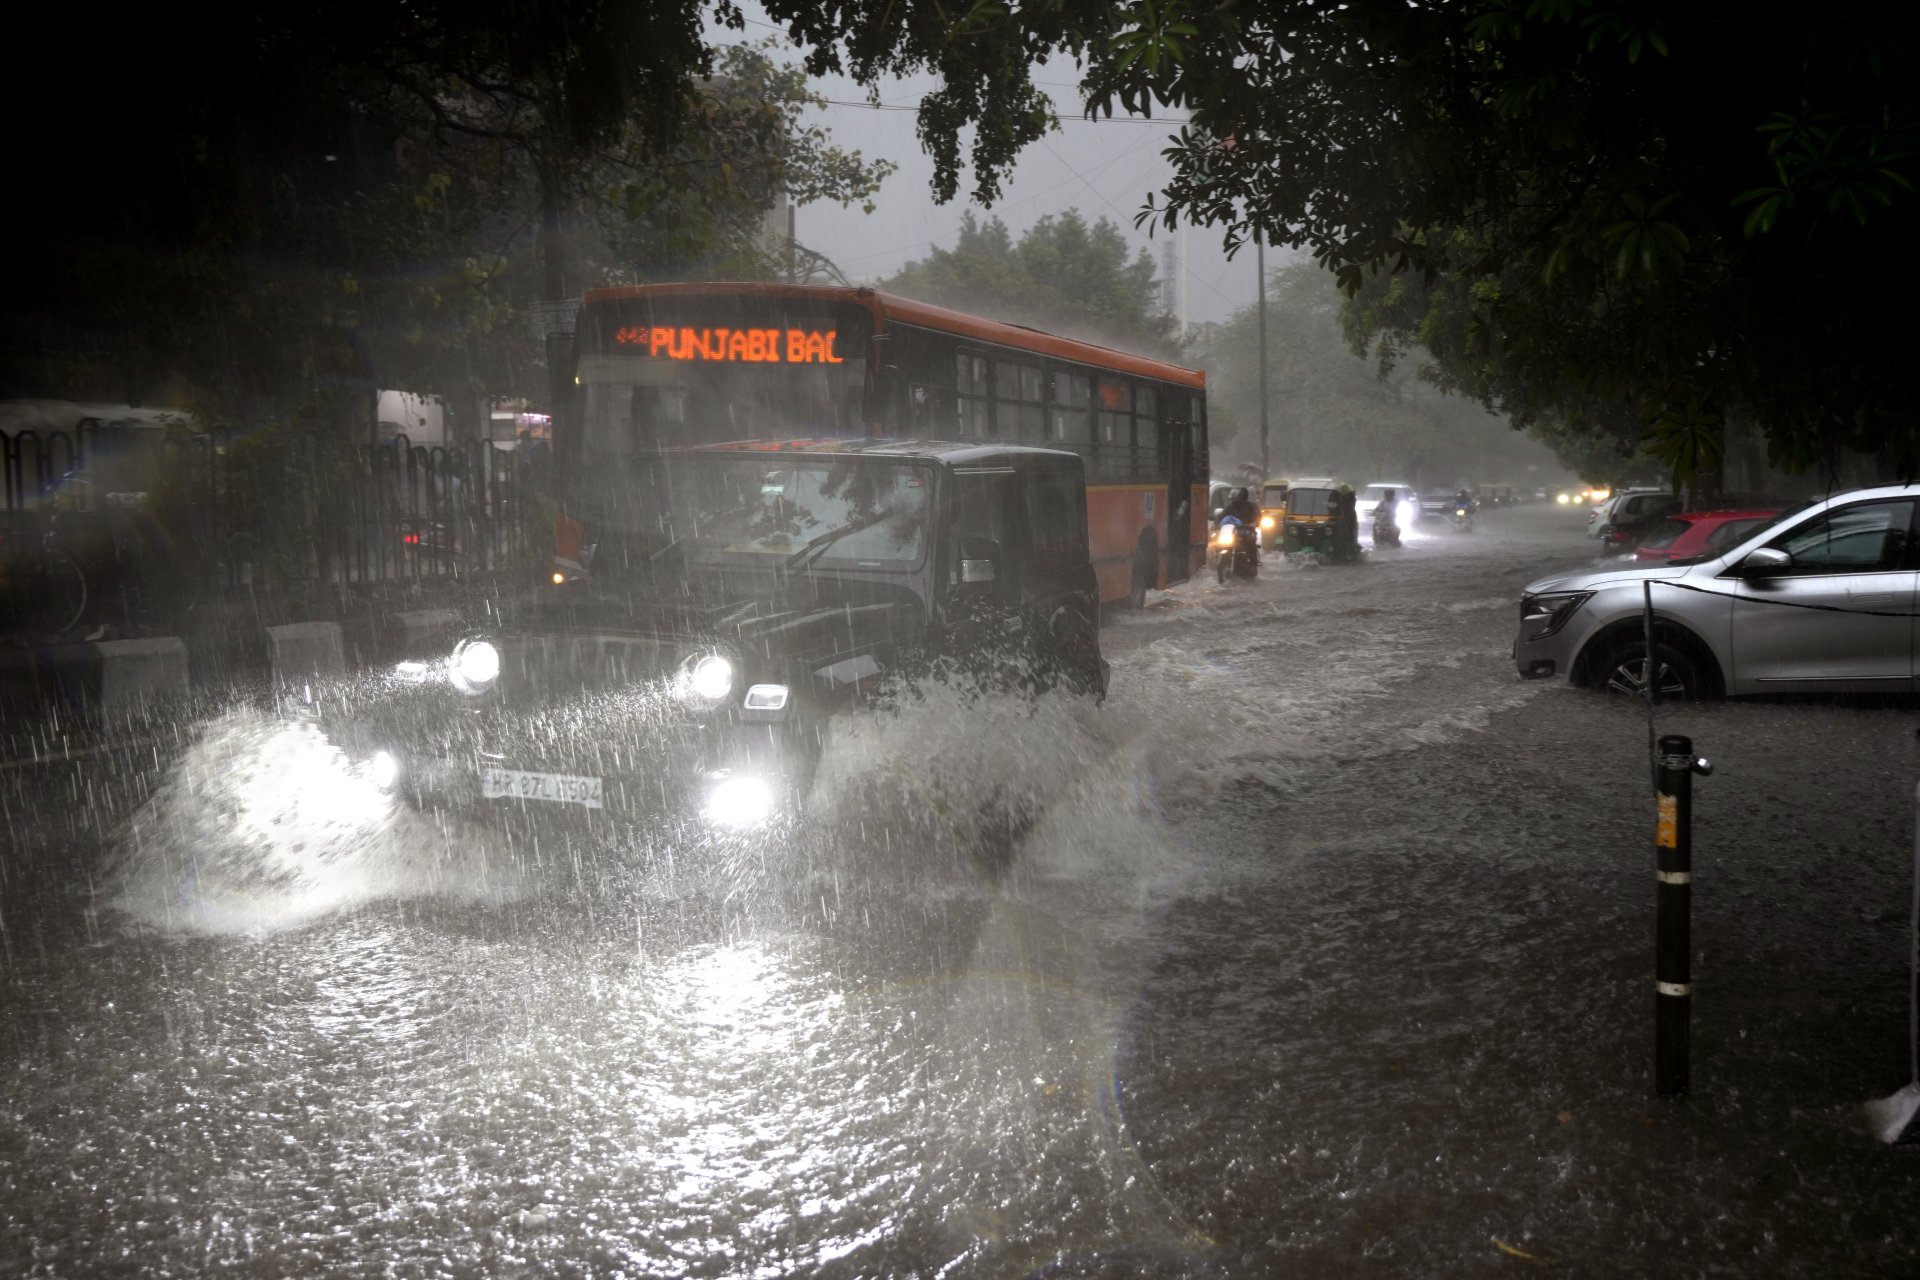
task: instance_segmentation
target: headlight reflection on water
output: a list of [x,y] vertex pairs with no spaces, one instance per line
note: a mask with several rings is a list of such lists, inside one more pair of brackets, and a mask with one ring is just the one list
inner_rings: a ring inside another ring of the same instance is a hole
[[216,934],[272,932],[297,927],[321,916],[371,898],[439,893],[462,899],[491,899],[518,891],[513,865],[496,865],[484,844],[411,818],[397,796],[398,760],[383,750],[358,759],[345,754],[316,723],[265,716],[248,711],[225,714],[205,726],[195,744],[178,759],[123,835],[108,902],[138,919],[169,929]]

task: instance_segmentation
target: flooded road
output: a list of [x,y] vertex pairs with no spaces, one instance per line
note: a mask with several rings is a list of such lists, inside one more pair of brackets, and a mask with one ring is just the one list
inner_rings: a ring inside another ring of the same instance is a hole
[[1916,709],[1795,703],[1661,709],[1660,732],[1688,732],[1718,770],[1696,786],[1694,1095],[1683,1103],[1651,1100],[1652,877],[1644,711],[1559,685],[1519,683],[1507,658],[1521,584],[1591,556],[1573,513],[1524,507],[1341,569],[1272,565],[1252,584],[1195,580],[1112,622],[1103,639],[1115,673],[1107,704],[971,702],[950,691],[840,727],[818,778],[815,823],[765,840],[654,838],[596,856],[507,844],[457,817],[394,809],[361,787],[324,741],[244,710],[146,730],[162,745],[0,773],[8,856],[0,866],[0,1271],[23,1275],[1241,1276],[1624,1275],[1910,1276],[1920,1271],[1920,1148],[1878,1148],[1859,1129],[1858,1104],[1905,1083],[1905,941]]

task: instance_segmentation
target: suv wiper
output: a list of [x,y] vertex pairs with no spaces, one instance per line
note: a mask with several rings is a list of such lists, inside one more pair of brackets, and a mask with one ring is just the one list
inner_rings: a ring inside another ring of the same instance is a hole
[[888,508],[836,527],[810,540],[786,560],[782,569],[788,572],[803,568],[820,555],[830,546],[842,538],[867,528],[892,514],[892,509]]

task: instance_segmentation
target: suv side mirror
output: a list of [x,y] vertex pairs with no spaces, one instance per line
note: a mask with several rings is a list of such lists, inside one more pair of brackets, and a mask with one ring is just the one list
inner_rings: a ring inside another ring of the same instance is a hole
[[980,536],[969,535],[961,537],[960,550],[960,582],[965,583],[983,583],[995,581],[996,576],[996,563],[1001,555],[1001,547],[995,539]]
[[1742,559],[1734,569],[1740,577],[1764,577],[1777,574],[1791,567],[1794,560],[1789,553],[1772,547],[1761,547],[1755,549]]

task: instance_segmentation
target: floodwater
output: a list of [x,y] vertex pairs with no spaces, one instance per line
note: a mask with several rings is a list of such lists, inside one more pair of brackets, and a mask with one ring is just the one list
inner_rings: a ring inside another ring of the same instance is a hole
[[589,855],[509,843],[456,817],[396,809],[312,728],[219,708],[136,749],[1,771],[0,1272],[21,1275],[1260,1277],[1483,1275],[1912,1276],[1920,1272],[1920,1148],[1880,1148],[1862,1133],[1858,1105],[1906,1082],[1905,924],[1917,749],[1915,709],[1782,703],[1660,710],[1660,732],[1690,732],[1718,770],[1696,786],[1694,1093],[1682,1102],[1651,1098],[1652,889],[1644,710],[1554,684],[1519,683],[1506,657],[1523,582],[1591,556],[1573,513],[1524,507],[1344,568],[1271,565],[1251,584],[1195,580],[1107,628],[1114,691],[1106,705],[969,700],[951,692],[841,727],[820,773],[813,823],[746,840],[669,832]]

